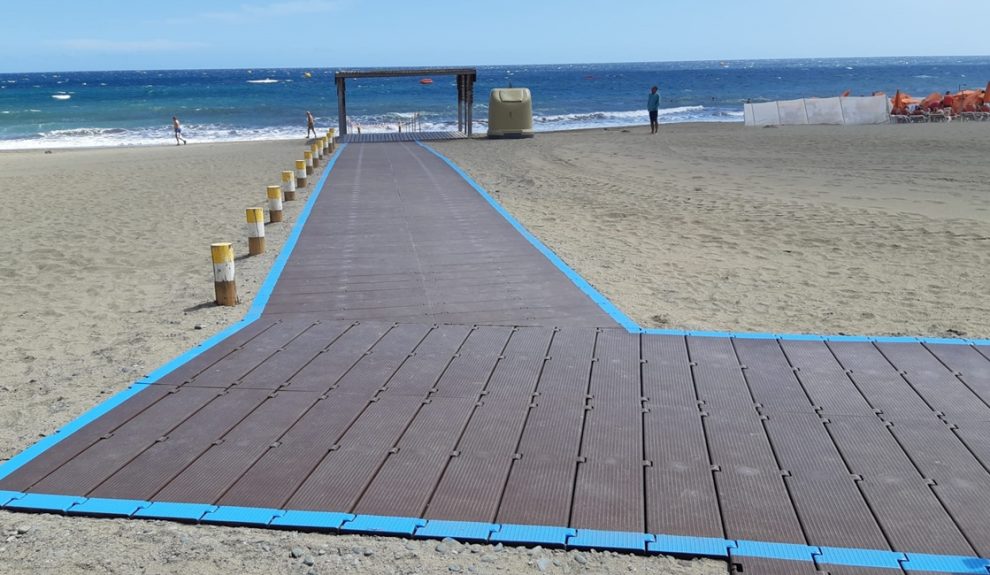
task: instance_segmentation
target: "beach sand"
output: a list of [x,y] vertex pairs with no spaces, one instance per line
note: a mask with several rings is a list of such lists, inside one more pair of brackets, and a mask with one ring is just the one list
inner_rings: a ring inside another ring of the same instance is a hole
[[648,127],[537,134],[534,139],[454,141],[431,144],[460,165],[540,239],[636,322],[645,327],[750,332],[934,336],[988,338],[990,331],[990,123],[747,128],[739,124],[664,124],[659,135],[651,137]]
[[[159,366],[242,318],[302,208],[303,201],[285,203],[285,223],[266,227],[267,253],[237,261],[237,282],[242,304],[235,308],[215,307],[209,243],[231,240],[239,256],[247,253],[244,208],[264,205],[266,185],[279,183],[280,172],[302,155],[303,141],[237,143],[119,149],[0,152],[0,182],[6,209],[0,236],[4,259],[0,271],[0,314],[3,318],[0,363],[0,462],[8,459]],[[542,563],[551,572],[627,573],[632,571],[676,574],[725,573],[724,563],[709,560],[687,561],[658,557],[449,545],[438,550],[437,542],[183,525],[167,522],[75,518],[0,512],[0,574],[27,573],[337,573],[451,573],[454,567],[479,573],[536,572]]]

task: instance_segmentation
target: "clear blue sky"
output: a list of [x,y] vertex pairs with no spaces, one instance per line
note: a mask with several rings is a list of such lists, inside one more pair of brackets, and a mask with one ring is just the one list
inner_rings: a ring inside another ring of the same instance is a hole
[[667,0],[419,0],[152,0],[0,0],[4,32],[0,37],[0,72],[95,70],[284,67],[332,67],[617,62],[907,55],[985,55],[990,53],[990,2],[943,3],[931,0],[720,0],[671,2]]

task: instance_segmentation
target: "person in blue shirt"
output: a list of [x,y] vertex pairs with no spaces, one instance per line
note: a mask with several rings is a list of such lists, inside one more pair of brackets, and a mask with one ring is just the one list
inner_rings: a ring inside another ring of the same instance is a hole
[[648,99],[647,107],[649,114],[651,130],[651,134],[656,134],[659,128],[658,115],[660,100],[660,96],[657,86],[652,86]]

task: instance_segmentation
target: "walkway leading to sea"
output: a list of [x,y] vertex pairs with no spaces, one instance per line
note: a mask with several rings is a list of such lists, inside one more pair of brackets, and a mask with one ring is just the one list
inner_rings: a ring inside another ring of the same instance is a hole
[[344,146],[311,211],[259,317],[150,380],[0,469],[0,506],[11,509],[429,537],[714,556],[742,566],[744,573],[988,573],[990,550],[990,347],[966,343],[870,341],[866,338],[787,337],[647,334],[620,318],[598,293],[531,242],[464,178],[423,145],[397,142]]

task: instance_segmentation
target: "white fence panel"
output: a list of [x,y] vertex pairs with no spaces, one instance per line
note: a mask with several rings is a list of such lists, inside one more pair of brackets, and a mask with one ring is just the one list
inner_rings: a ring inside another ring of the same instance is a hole
[[778,101],[778,105],[779,117],[781,125],[805,125],[809,123],[806,111],[805,100]]
[[780,120],[777,102],[766,102],[768,103],[747,104],[751,107],[753,119],[753,125],[759,126],[774,125],[780,125]]
[[745,125],[750,126],[825,124],[843,125],[888,123],[889,119],[889,105],[886,96],[870,96],[872,97],[818,98],[760,103],[748,103],[744,105]]
[[840,98],[805,99],[805,104],[807,113],[808,123],[813,124],[836,124],[840,125],[844,123]]
[[842,98],[841,103],[843,114],[844,123],[848,125],[859,124],[880,124],[889,122],[887,99],[885,96],[877,96],[873,97],[852,97]]

